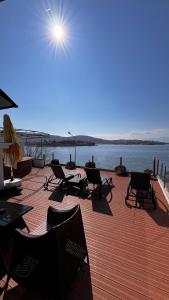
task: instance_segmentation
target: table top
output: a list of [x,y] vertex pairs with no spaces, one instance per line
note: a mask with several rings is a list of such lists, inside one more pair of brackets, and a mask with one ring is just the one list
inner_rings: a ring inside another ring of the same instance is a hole
[[85,177],[81,178],[81,177],[76,176],[71,179],[67,181],[69,182],[65,183],[69,186],[75,186],[80,188],[84,186],[84,188],[87,184],[87,178]]
[[12,223],[17,220],[17,219],[21,217],[28,212],[34,208],[31,206],[15,203],[8,202],[4,201],[0,201],[0,227],[3,228],[8,225]]

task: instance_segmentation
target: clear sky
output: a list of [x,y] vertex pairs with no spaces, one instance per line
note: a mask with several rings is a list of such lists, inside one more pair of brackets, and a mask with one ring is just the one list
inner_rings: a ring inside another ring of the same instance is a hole
[[[68,130],[75,134],[82,134],[112,138],[150,138],[169,137],[169,0],[67,0],[61,1],[53,0],[6,0],[0,4],[0,87],[19,105],[18,109],[0,111],[0,124],[1,126],[3,113],[9,113],[15,127],[42,131],[65,136]],[[50,22],[54,19],[64,22],[66,36],[64,47],[58,46],[56,48],[49,31]]]

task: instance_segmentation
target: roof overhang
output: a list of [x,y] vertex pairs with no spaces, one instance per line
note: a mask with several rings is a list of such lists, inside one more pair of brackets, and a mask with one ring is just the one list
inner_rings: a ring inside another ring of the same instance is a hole
[[0,110],[3,109],[7,109],[9,108],[16,107],[14,108],[19,107],[7,96],[9,95],[5,94],[5,92],[0,89]]

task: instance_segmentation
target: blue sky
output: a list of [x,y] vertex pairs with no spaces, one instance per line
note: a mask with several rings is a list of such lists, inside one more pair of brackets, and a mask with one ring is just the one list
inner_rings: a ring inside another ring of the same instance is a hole
[[[169,0],[69,0],[65,1],[49,0],[24,0],[6,0],[0,4],[0,34],[1,38],[0,55],[0,87],[18,104],[19,108],[4,111],[0,111],[0,126],[2,122],[3,113],[7,112],[11,117],[15,127],[42,131],[54,134],[65,135],[68,130],[75,134],[83,134],[111,138],[169,138],[169,8]],[[64,21],[67,34],[64,50],[60,47],[55,48],[51,37],[48,31],[51,16],[57,19],[61,17]]]

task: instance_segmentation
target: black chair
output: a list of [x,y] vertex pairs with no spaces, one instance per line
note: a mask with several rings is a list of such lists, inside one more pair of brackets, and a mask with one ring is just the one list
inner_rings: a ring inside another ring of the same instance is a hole
[[0,281],[6,273],[6,269],[2,258],[0,255]]
[[0,297],[2,295],[4,288],[4,280],[3,282],[4,277],[7,273],[7,271],[3,261],[3,259],[0,255],[0,287],[1,285],[0,290]]
[[69,181],[70,180],[76,176],[80,177],[81,176],[78,172],[78,174],[65,174],[61,165],[50,164],[50,166],[53,172],[53,174],[48,177],[46,177],[46,182],[44,184],[44,188],[47,189],[50,184],[53,185],[59,185],[60,189],[61,188],[64,186],[62,185],[67,186],[67,184]]
[[[127,194],[125,198],[125,202],[127,206],[132,206],[128,204],[128,201],[130,196],[134,196],[136,199],[136,206],[137,208],[138,199],[140,203],[139,208],[141,205],[144,206],[144,199],[146,198],[150,198],[154,207],[155,208],[156,208],[156,204],[154,192],[153,188],[150,181],[150,175],[146,173],[138,172],[131,172],[131,179],[128,186],[127,193]],[[141,202],[140,200],[141,198]]]
[[69,188],[74,190],[74,192],[78,192],[79,196],[81,195],[81,197],[83,193],[88,185],[87,177],[82,177],[84,178],[78,177],[77,176],[71,179],[67,182],[66,186],[69,187]]
[[40,294],[57,297],[57,299],[62,299],[66,291],[86,257],[88,258],[88,254],[80,207],[79,205],[78,205],[71,209],[66,211],[59,211],[49,206],[47,217],[47,222],[50,227],[49,231],[43,235],[35,236],[24,232],[18,229],[15,231],[12,261],[9,267],[8,276],[5,290],[5,294],[10,277],[19,284],[31,291]]
[[108,185],[112,185],[112,178],[107,176],[104,176],[104,177],[100,175],[100,170],[96,168],[85,168],[85,170],[87,177],[88,183],[94,184],[93,185],[95,191],[95,187],[99,189],[99,194],[101,197],[102,193],[102,187],[107,184]]

